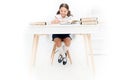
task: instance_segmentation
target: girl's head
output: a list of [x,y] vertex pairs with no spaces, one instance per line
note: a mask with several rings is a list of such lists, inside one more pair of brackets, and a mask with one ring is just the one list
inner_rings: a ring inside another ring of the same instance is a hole
[[71,16],[71,11],[70,13],[68,4],[64,3],[62,3],[59,7],[59,9],[57,13],[58,14],[60,14],[63,18],[67,16],[69,16],[67,17]]

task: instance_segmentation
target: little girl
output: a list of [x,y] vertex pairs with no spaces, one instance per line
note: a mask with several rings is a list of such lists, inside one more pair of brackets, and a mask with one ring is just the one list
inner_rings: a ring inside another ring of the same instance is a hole
[[[58,61],[60,64],[63,60],[63,64],[64,66],[67,62],[67,57],[66,59],[67,53],[65,52],[67,52],[69,47],[71,43],[71,39],[70,34],[53,34],[52,37],[53,41],[54,41],[58,51],[60,51],[60,55],[59,56]],[[68,4],[64,3],[62,3],[59,7],[59,9],[56,16],[55,15],[55,19],[52,21],[51,20],[51,24],[57,24],[68,23],[72,18],[71,12],[70,12]],[[62,43],[63,41],[65,45],[63,47]]]

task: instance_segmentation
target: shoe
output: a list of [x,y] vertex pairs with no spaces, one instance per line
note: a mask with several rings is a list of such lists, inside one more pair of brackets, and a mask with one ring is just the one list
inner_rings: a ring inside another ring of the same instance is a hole
[[67,57],[67,53],[65,53],[66,58]]
[[65,56],[63,59],[63,65],[66,65],[67,63],[67,58]]
[[58,63],[61,63],[63,60],[63,56],[60,54],[58,58]]

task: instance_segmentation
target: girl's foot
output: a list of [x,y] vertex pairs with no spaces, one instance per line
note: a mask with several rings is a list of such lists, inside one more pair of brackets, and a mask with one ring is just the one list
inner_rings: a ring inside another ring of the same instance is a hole
[[63,60],[63,56],[60,54],[58,58],[58,62],[61,63]]
[[66,65],[67,61],[67,57],[64,57],[63,60],[63,65]]

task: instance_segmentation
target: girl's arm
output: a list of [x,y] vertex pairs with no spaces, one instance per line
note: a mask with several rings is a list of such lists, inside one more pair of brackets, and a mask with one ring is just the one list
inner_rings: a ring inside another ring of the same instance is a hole
[[51,24],[56,24],[60,23],[60,21],[55,15],[55,19],[51,21]]

